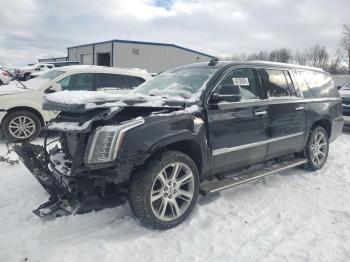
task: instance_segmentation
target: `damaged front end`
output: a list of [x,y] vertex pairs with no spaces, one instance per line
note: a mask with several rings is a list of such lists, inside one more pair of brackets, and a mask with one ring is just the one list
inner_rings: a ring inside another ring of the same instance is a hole
[[[150,157],[149,148],[162,136],[167,136],[169,130],[173,130],[175,123],[179,130],[193,129],[195,124],[191,114],[182,110],[184,105],[178,104],[153,105],[135,102],[101,103],[92,107],[91,104],[67,104],[45,100],[43,109],[61,111],[57,118],[53,119],[46,127],[47,135],[43,146],[27,143],[16,145],[14,149],[25,165],[47,192],[50,196],[49,200],[33,211],[37,215],[42,217],[84,213],[122,204],[127,201],[128,181],[133,171],[144,163]],[[51,131],[59,133],[59,138],[53,141],[47,142],[53,137],[48,135]],[[174,114],[171,119],[168,115],[175,111],[183,113]],[[175,116],[180,119],[176,123]]]
[[92,180],[87,177],[72,175],[72,163],[57,146],[47,152],[43,146],[26,143],[21,145],[17,145],[13,148],[22,161],[29,170],[50,196],[48,201],[40,205],[40,206],[32,212],[40,217],[54,216],[55,217],[71,214],[79,214],[114,206],[124,203],[126,199],[123,195],[122,190],[118,193],[108,197],[103,191],[100,183],[100,187],[96,186],[97,181]]

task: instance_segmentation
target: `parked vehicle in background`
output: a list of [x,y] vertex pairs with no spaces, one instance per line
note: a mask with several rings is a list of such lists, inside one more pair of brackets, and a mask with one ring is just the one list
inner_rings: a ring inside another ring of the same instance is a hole
[[345,82],[340,88],[339,92],[342,99],[343,107],[343,114],[346,116],[350,116],[350,80],[346,82]]
[[[38,72],[42,73],[54,68],[54,65],[50,64],[46,64],[42,63],[43,64],[35,64],[30,66],[19,68],[18,67],[17,73],[17,77],[21,80],[27,81],[28,80],[31,78],[33,73],[38,73]],[[39,75],[40,74],[34,74],[33,77],[35,77]]]
[[79,65],[79,62],[77,61],[61,61],[57,62],[52,62],[51,65],[52,63],[55,67],[59,67],[73,65]]
[[216,192],[298,166],[313,170],[321,169],[327,161],[329,143],[341,134],[344,122],[339,92],[329,74],[320,69],[277,63],[249,62],[219,62],[214,59],[209,62],[179,67],[156,76],[134,90],[132,94],[122,96],[89,92],[56,93],[45,97],[44,108],[48,110],[61,110],[60,114],[48,125],[48,129],[60,132],[61,142],[53,147],[25,144],[14,148],[27,167],[51,196],[49,201],[33,211],[40,216],[80,213],[111,206],[111,202],[124,194],[136,217],[146,226],[158,229],[169,229],[182,223],[194,208],[199,191],[204,194]]
[[14,142],[29,140],[37,137],[45,123],[57,115],[52,111],[46,111],[42,109],[43,95],[50,93],[65,90],[78,90],[101,91],[109,93],[125,93],[129,92],[135,87],[152,77],[148,74],[141,71],[106,67],[82,65],[70,66],[52,69],[36,78],[26,81],[24,86],[17,84],[9,85],[0,89],[0,123],[2,132],[7,139]]
[[5,71],[0,68],[0,86],[2,85],[6,85],[10,82],[12,78],[10,74],[9,73]]

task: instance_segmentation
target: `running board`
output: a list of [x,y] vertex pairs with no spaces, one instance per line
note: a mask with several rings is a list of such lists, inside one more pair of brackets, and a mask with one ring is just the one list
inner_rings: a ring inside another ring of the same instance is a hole
[[205,195],[211,193],[217,192],[236,186],[259,179],[263,178],[270,175],[290,169],[294,167],[300,166],[306,163],[307,160],[299,158],[294,158],[291,160],[283,161],[270,166],[265,167],[261,169],[248,174],[245,174],[237,176],[233,176],[216,181],[201,185],[200,190],[201,194]]

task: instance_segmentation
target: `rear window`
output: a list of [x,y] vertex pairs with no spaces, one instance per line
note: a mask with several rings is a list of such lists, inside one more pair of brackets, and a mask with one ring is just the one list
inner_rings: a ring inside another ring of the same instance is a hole
[[133,76],[129,76],[125,75],[125,79],[126,78],[128,82],[131,87],[136,87],[140,85],[145,82],[145,79],[144,79],[140,77]]
[[99,88],[108,88],[125,89],[129,89],[132,87],[131,86],[124,75],[115,74],[99,73],[97,74],[96,75],[96,87]]

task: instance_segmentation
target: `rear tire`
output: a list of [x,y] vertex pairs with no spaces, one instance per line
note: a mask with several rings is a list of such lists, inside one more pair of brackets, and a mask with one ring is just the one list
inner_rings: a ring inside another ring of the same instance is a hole
[[163,230],[173,228],[180,224],[189,216],[195,205],[198,196],[199,186],[199,176],[197,166],[190,157],[178,151],[168,151],[154,157],[144,166],[140,168],[131,178],[129,190],[129,203],[134,214],[143,225],[150,228]]
[[327,161],[329,149],[329,140],[327,131],[323,127],[317,126],[312,130],[310,134],[306,145],[303,151],[303,155],[307,162],[304,166],[307,169],[313,171],[321,169]]
[[12,142],[20,142],[29,141],[35,138],[39,135],[41,127],[41,121],[37,115],[29,111],[24,111],[14,111],[7,114],[2,122],[2,132],[6,139]]

